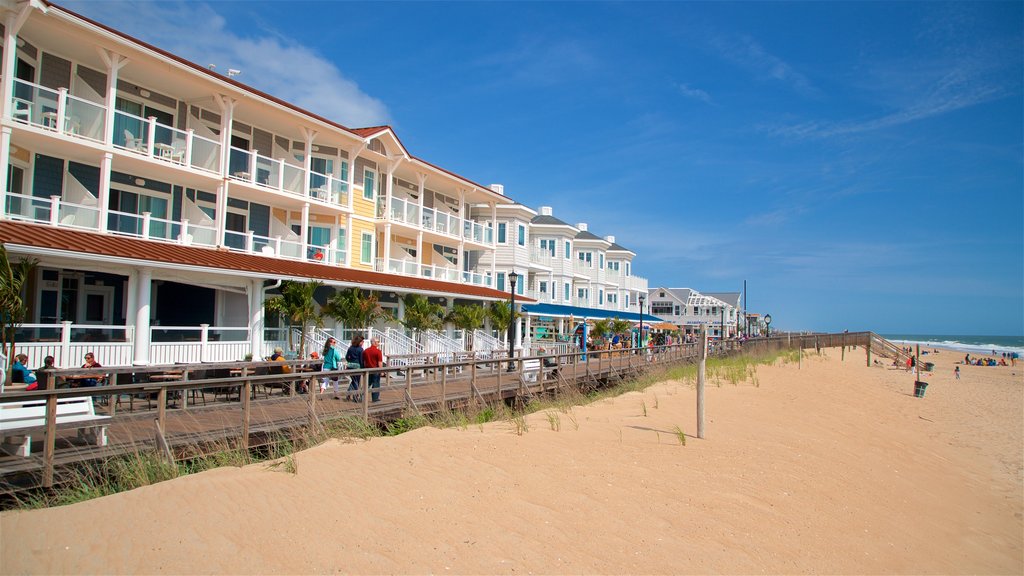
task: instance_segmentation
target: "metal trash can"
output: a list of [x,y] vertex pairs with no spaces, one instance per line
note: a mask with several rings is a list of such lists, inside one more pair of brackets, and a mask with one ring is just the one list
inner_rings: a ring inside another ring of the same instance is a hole
[[914,396],[920,398],[924,397],[925,393],[928,383],[923,381],[914,381]]

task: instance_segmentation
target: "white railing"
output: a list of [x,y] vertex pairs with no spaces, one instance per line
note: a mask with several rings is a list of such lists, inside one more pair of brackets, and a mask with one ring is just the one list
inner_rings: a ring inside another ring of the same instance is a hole
[[103,141],[103,130],[105,125],[106,111],[104,106],[68,94],[67,88],[54,90],[15,78],[11,109],[11,115],[13,119],[30,125],[55,131],[65,134],[99,142]]
[[577,259],[574,260],[573,269],[575,273],[586,274],[588,275],[592,272],[593,268],[592,266],[583,261]]
[[460,342],[439,331],[431,330],[422,331],[423,347],[423,351],[428,354],[450,354],[459,353],[465,351],[464,345]]
[[133,329],[127,326],[107,325],[76,324],[67,321],[56,324],[23,324],[17,329],[16,352],[27,354],[29,367],[42,366],[45,356],[53,356],[56,367],[66,368],[77,367],[83,364],[85,353],[93,353],[97,362],[104,366],[116,366],[131,365],[133,357]]
[[310,180],[309,193],[310,198],[331,204],[347,207],[349,190],[348,183],[333,176],[311,171],[309,179]]
[[472,345],[474,352],[482,352],[500,350],[504,347],[500,340],[484,330],[477,329],[472,334]]
[[444,281],[482,286],[492,286],[493,279],[488,275],[472,272],[463,272],[451,267],[433,266],[420,264],[410,260],[385,258],[376,258],[374,271],[407,276],[417,276],[436,279]]
[[270,158],[259,154],[258,151],[248,151],[231,146],[229,153],[228,177],[237,181],[247,182],[256,186],[270,188],[297,195],[303,195],[303,175],[305,171],[302,167],[294,166],[282,160]]
[[144,118],[121,111],[115,111],[115,125],[113,137],[113,146],[144,155],[151,158],[216,174],[220,173],[220,143],[204,137],[195,135],[193,130],[184,131],[158,122],[156,117]]
[[171,364],[183,362],[209,362],[242,360],[252,349],[249,340],[249,329],[245,327],[218,327],[202,324],[198,326],[151,326],[150,364]]
[[406,335],[402,330],[390,327],[383,331],[371,327],[368,332],[370,338],[377,337],[384,347],[385,354],[390,355],[403,355],[422,354],[424,350],[422,346],[412,338]]
[[[419,204],[407,199],[392,197],[390,203],[390,211],[387,215],[389,220],[405,224],[430,231],[479,243],[492,244],[492,230],[477,222],[451,215],[439,210],[424,207],[421,212]],[[383,204],[378,206],[378,216],[384,217]]]
[[283,239],[279,236],[273,238],[256,234],[250,230],[246,232],[225,231],[225,246],[234,251],[320,263],[333,264],[343,264],[346,257],[346,251],[343,238],[337,238],[327,245],[304,244],[300,242]]
[[10,219],[29,221],[50,224],[56,226],[79,228],[94,230],[98,229],[99,212],[98,207],[71,203],[64,201],[58,196],[43,198],[7,192],[5,196],[5,212]]

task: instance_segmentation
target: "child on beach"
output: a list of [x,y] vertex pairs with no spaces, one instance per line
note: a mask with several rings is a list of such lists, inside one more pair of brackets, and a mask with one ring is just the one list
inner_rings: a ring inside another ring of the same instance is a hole
[[960,379],[960,368],[958,364],[955,368],[954,372],[955,376],[955,379],[958,380]]

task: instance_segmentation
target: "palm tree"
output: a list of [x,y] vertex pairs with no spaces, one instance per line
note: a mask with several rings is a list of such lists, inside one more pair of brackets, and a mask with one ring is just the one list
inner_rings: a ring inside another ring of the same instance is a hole
[[[487,316],[487,311],[482,305],[476,304],[466,305],[460,304],[454,306],[452,311],[447,316],[446,321],[452,324],[461,330],[468,333],[480,327],[483,323]],[[465,338],[470,351],[472,349],[472,337]]]
[[378,294],[371,292],[365,292],[358,288],[352,287],[335,293],[328,300],[323,308],[324,313],[342,324],[347,329],[357,329],[368,328],[379,319],[389,319],[388,313],[380,306]]
[[[0,243],[0,353],[6,353],[8,358],[13,358],[15,354],[15,331],[24,321],[28,312],[28,308],[23,296],[23,288],[25,283],[34,273],[35,268],[38,262],[35,260],[21,259],[18,263],[11,265],[5,246]],[[4,366],[3,370],[9,370],[10,366]]]
[[[265,301],[265,307],[268,312],[277,314],[287,321],[289,328],[297,326],[301,328],[302,337],[300,343],[299,353],[300,357],[305,357],[306,332],[310,326],[323,327],[322,313],[318,310],[314,297],[315,291],[324,284],[318,281],[301,282],[293,281],[284,281],[280,288],[280,295],[269,298]],[[294,349],[292,330],[288,330],[289,349]]]
[[404,310],[404,315],[400,322],[407,329],[417,331],[436,329],[442,327],[445,311],[444,307],[437,303],[430,302],[426,296],[410,293],[403,296]]
[[494,328],[502,335],[507,335],[509,327],[511,326],[515,318],[519,318],[522,314],[519,312],[512,313],[510,302],[500,301],[493,301],[488,310],[488,316],[491,321]]
[[607,335],[611,333],[612,329],[612,320],[607,318],[595,320],[592,326],[592,334],[594,334],[594,342],[597,347],[602,348],[605,346]]
[[620,342],[623,342],[623,348],[631,347],[625,345],[626,336],[632,327],[632,322],[615,317],[611,322],[610,331],[614,334],[620,335]]

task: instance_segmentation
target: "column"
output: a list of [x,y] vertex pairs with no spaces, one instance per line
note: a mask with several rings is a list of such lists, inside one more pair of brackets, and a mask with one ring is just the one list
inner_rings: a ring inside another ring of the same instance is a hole
[[227,203],[228,186],[226,182],[222,182],[217,188],[216,225],[216,245],[221,246],[225,246]]
[[140,268],[138,272],[136,284],[135,335],[133,365],[148,365],[150,361],[150,317],[152,270],[148,268]]
[[222,154],[221,161],[221,175],[226,178],[229,171],[229,166],[231,139],[233,120],[233,114],[237,101],[231,98],[222,95],[218,95],[214,98],[221,112],[221,150]]
[[2,92],[3,99],[0,103],[0,107],[3,111],[3,117],[8,119],[12,117],[12,100],[14,93],[14,85],[17,56],[17,33],[26,21],[33,7],[34,2],[25,2],[19,12],[12,11],[8,13],[4,23],[5,32],[2,69],[2,79],[3,83]]
[[309,214],[310,204],[306,202],[302,204],[300,239],[303,247],[302,249],[308,253],[309,235]]
[[97,228],[101,232],[106,232],[108,228],[109,197],[113,154],[109,152],[105,152],[101,160],[99,176],[98,205],[99,210],[98,215],[99,222]]
[[317,132],[304,127],[301,130],[303,135],[305,148],[303,167],[304,171],[303,196],[309,198],[310,188],[311,156],[313,151],[312,149],[314,140]]
[[[355,240],[352,227],[353,221],[352,214],[350,213],[346,215],[346,246],[345,261],[344,263],[346,267],[351,267],[352,255],[354,250],[356,249]],[[349,198],[352,199],[352,189],[350,184],[349,191],[350,191]]]
[[4,218],[6,214],[6,196],[8,184],[8,176],[10,160],[11,138],[12,131],[10,127],[5,126],[0,129],[0,219]]
[[384,232],[384,241],[382,258],[383,260],[383,268],[378,271],[385,272],[389,272],[390,270],[388,263],[390,257],[391,233],[391,224],[389,220],[385,225]]
[[[104,104],[107,112],[105,120],[104,133],[104,142],[109,145],[112,144],[114,135],[116,91],[119,70],[128,63],[128,59],[121,55],[106,50],[100,49],[100,56],[106,66],[107,72],[105,101]],[[105,231],[105,225],[100,229]]]
[[265,291],[263,280],[251,280],[247,288],[249,303],[249,311],[250,351],[254,358],[262,357],[264,321],[264,309]]
[[491,261],[491,269],[492,287],[496,287],[496,262],[497,256],[496,252],[497,232],[497,216],[496,203],[492,201],[489,203],[491,208],[491,222],[492,238]]

